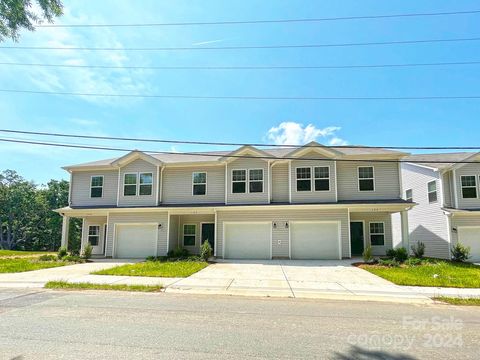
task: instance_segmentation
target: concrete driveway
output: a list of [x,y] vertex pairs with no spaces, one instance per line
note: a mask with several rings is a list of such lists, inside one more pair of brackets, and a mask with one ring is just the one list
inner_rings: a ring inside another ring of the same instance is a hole
[[389,298],[394,297],[398,299],[415,297],[426,300],[426,296],[412,295],[412,292],[359,268],[350,265],[357,260],[314,260],[310,261],[290,260],[246,261],[237,260],[235,261],[220,261],[187,278],[178,281],[167,287],[166,292],[184,292],[210,294],[278,296],[283,297],[322,298],[328,297],[339,298],[356,296],[364,298],[373,297],[377,300],[382,297]]

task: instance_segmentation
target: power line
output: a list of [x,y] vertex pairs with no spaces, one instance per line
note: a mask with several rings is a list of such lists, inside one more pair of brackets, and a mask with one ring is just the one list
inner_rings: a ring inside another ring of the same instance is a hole
[[51,28],[80,27],[144,27],[167,26],[193,26],[216,25],[232,25],[255,24],[295,23],[306,23],[330,21],[366,20],[371,19],[380,19],[401,18],[416,17],[439,16],[461,15],[474,14],[480,13],[480,10],[468,10],[466,11],[438,12],[424,13],[412,13],[377,15],[352,16],[342,17],[308,18],[286,19],[270,19],[248,20],[226,21],[196,22],[182,22],[160,23],[142,23],[120,24],[48,24],[38,25],[38,27]]
[[1,46],[0,49],[16,49],[39,50],[51,50],[106,51],[169,51],[214,50],[238,50],[261,49],[278,49],[301,48],[316,48],[339,47],[372,46],[416,44],[427,43],[462,42],[479,41],[480,37],[473,37],[469,38],[454,38],[446,39],[442,38],[438,39],[409,40],[389,41],[367,42],[337,43],[311,44],[273,45],[259,45],[211,47],[138,47],[134,48],[106,47],[79,47],[57,46]]
[[480,61],[465,61],[461,62],[442,62],[420,63],[390,64],[375,64],[341,65],[314,65],[310,66],[306,65],[290,66],[277,65],[253,66],[125,66],[103,65],[88,65],[66,64],[53,64],[31,63],[0,62],[0,65],[15,66],[31,66],[48,67],[71,68],[125,69],[154,70],[270,70],[325,69],[356,69],[379,68],[392,68],[415,67],[446,66],[476,65],[480,64]]
[[38,94],[59,95],[82,96],[107,97],[132,98],[146,98],[169,99],[187,99],[210,100],[294,100],[317,101],[371,101],[378,100],[382,101],[395,100],[467,100],[480,99],[480,95],[450,96],[407,96],[401,97],[397,96],[391,97],[339,97],[335,96],[331,97],[309,96],[233,96],[187,95],[170,95],[148,94],[128,94],[88,93],[66,92],[46,91],[7,89],[0,89],[0,92],[15,93]]
[[[83,139],[110,140],[128,141],[143,142],[150,142],[172,144],[197,145],[228,146],[244,146],[246,145],[256,147],[278,147],[297,148],[301,145],[289,144],[278,145],[280,144],[250,143],[218,142],[179,140],[156,139],[150,138],[133,138],[106,136],[85,135],[31,131],[4,129],[0,129],[0,132],[7,133],[34,135]],[[304,145],[301,147],[314,148],[336,148],[381,149],[404,149],[412,150],[416,149],[427,150],[480,150],[480,146],[475,147],[471,146],[465,146],[455,147],[451,146],[447,147],[433,146],[428,147],[426,146],[417,147],[411,146],[372,146],[350,145],[340,145],[336,146],[330,145]]]
[[445,161],[415,160],[374,159],[354,159],[332,158],[314,158],[310,157],[306,158],[288,157],[263,156],[241,155],[229,155],[231,154],[221,155],[212,153],[198,152],[175,152],[163,151],[145,150],[111,147],[107,147],[92,145],[66,144],[17,139],[7,138],[0,138],[0,142],[5,142],[26,144],[47,146],[69,148],[97,150],[131,152],[132,151],[140,151],[151,154],[155,154],[189,156],[196,156],[213,157],[218,158],[223,156],[231,158],[238,158],[272,160],[292,160],[309,161],[313,160],[324,161],[353,162],[386,163],[430,163],[437,164],[441,163],[450,164],[478,164],[478,161]]

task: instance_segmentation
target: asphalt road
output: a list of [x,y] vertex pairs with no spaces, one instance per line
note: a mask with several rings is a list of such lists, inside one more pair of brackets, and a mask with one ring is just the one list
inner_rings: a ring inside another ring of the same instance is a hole
[[373,302],[312,300],[183,295],[157,293],[153,294],[106,292],[61,292],[29,290],[0,289],[0,359],[189,359],[301,358],[368,359],[478,359],[480,339],[480,308],[443,305],[416,305]]

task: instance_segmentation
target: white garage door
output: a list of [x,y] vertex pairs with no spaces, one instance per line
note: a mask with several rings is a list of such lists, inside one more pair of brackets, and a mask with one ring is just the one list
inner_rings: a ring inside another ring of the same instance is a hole
[[466,246],[470,247],[470,257],[468,261],[475,262],[480,262],[480,227],[458,227],[458,238],[461,243]]
[[155,256],[156,252],[156,248],[158,231],[158,226],[155,224],[141,224],[139,225],[116,225],[116,235],[115,252],[116,258],[145,258],[149,256]]
[[271,223],[224,223],[224,230],[225,258],[236,259],[271,259]]
[[291,238],[291,259],[341,259],[340,248],[340,243],[339,224],[336,222],[293,222],[290,224]]

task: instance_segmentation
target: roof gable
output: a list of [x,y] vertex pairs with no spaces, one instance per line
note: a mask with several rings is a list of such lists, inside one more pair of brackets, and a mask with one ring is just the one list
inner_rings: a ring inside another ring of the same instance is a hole
[[284,157],[301,157],[311,152],[313,152],[329,158],[334,158],[339,157],[344,154],[339,151],[334,149],[318,143],[314,141],[312,141],[286,154]]
[[117,159],[111,163],[114,167],[115,166],[121,167],[126,165],[133,161],[140,159],[141,159],[154,165],[159,166],[163,164],[162,160],[157,159],[154,157],[143,152],[136,150],[133,151]]
[[272,158],[273,156],[265,151],[261,150],[249,145],[244,145],[238,149],[231,152],[227,154],[221,158],[219,159],[222,161],[230,162],[235,160],[242,156],[246,156],[251,155],[253,159],[254,156],[266,161],[269,160],[264,158]]

